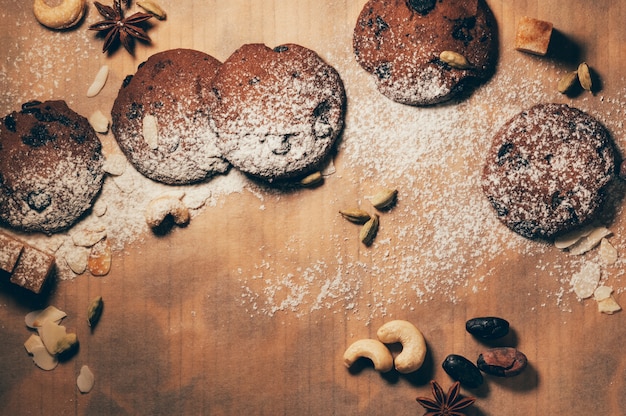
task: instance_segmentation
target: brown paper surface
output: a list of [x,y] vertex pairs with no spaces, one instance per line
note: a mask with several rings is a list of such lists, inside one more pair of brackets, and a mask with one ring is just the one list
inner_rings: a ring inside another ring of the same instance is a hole
[[[364,1],[298,0],[283,1],[245,0],[184,2],[160,0],[168,19],[151,23],[152,44],[137,44],[134,58],[121,49],[110,55],[101,53],[102,40],[86,28],[100,18],[90,1],[85,19],[75,30],[57,32],[36,23],[30,2],[5,2],[0,23],[0,114],[5,115],[31,99],[65,99],[74,110],[87,117],[97,109],[108,115],[123,79],[154,52],[180,47],[199,49],[223,61],[242,44],[258,41],[269,46],[295,42],[314,50],[342,75],[348,98],[346,124],[333,165],[322,186],[312,189],[281,189],[254,182],[234,171],[195,189],[159,188],[132,173],[106,179],[108,212],[121,213],[117,221],[105,214],[102,218],[114,249],[110,274],[100,278],[86,273],[66,280],[67,268],[60,259],[61,275],[48,294],[40,298],[21,291],[5,280],[0,283],[0,399],[3,414],[152,415],[193,414],[376,415],[424,413],[414,397],[430,395],[429,380],[435,379],[446,389],[453,383],[440,364],[452,352],[474,360],[482,350],[494,345],[514,346],[527,355],[530,366],[519,376],[508,379],[486,377],[482,388],[462,391],[477,398],[467,415],[620,414],[625,406],[626,360],[620,348],[626,343],[623,312],[610,316],[599,313],[594,299],[578,300],[568,282],[588,261],[601,264],[602,283],[613,287],[616,300],[626,306],[623,261],[604,266],[596,250],[575,258],[547,243],[526,241],[500,225],[480,191],[479,174],[490,138],[509,117],[538,102],[564,102],[589,112],[605,124],[620,149],[624,147],[626,9],[620,2],[488,1],[498,23],[501,57],[494,77],[464,100],[431,108],[414,108],[393,103],[379,95],[369,75],[358,66],[352,53],[352,30]],[[379,374],[365,361],[350,371],[343,365],[342,352],[357,339],[375,337],[378,326],[392,319],[410,320],[423,332],[429,349],[424,367],[412,375]],[[29,311],[53,304],[69,314],[63,324],[80,339],[79,351],[52,371],[38,370],[22,346],[31,333],[22,320]],[[189,203],[196,202],[189,225],[156,237],[142,223],[142,211],[153,195],[170,192],[186,194]],[[359,228],[340,217],[338,210],[358,206],[374,213],[368,199],[382,188],[398,188],[398,205],[380,215],[380,230],[371,248],[358,242]],[[542,58],[513,50],[516,22],[525,15],[553,22],[555,29],[550,54]],[[557,79],[586,60],[599,77],[598,92],[567,97],[556,92]],[[465,331],[465,320],[479,316],[501,316],[511,323],[510,335],[492,343],[479,342]],[[621,255],[626,253],[626,233],[619,188],[604,222],[613,233],[609,240]],[[111,67],[108,81],[99,95],[87,99],[86,92],[102,64]],[[87,325],[87,306],[99,294],[105,303],[102,319],[93,331]],[[88,395],[78,392],[76,378],[85,363],[95,375],[95,387]],[[35,245],[62,250],[72,230],[55,237],[29,236]],[[120,154],[110,133],[100,136],[106,156]]]

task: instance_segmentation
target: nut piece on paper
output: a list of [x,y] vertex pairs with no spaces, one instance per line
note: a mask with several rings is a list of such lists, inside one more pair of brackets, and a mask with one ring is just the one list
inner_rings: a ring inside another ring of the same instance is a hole
[[547,54],[550,41],[552,35],[553,25],[551,22],[544,21],[525,16],[520,19],[518,23],[515,41],[515,49],[524,52],[536,55],[543,56]]

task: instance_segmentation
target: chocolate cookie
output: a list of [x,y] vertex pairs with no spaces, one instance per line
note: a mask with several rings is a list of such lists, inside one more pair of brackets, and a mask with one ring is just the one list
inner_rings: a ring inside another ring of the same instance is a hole
[[327,64],[312,50],[293,44],[282,45],[272,49],[262,44],[248,44],[235,51],[223,64],[213,82],[215,104],[212,117],[218,136],[217,145],[231,164],[244,172],[269,181],[292,178],[316,169],[329,154],[343,127],[346,97],[343,84],[336,70]]
[[[493,73],[497,56],[497,29],[492,13],[484,0],[368,0],[361,12],[354,29],[353,46],[357,61],[362,67],[373,75],[379,91],[393,101],[411,105],[431,105],[449,100],[460,93],[469,80],[484,80]],[[465,67],[459,68],[439,58],[443,51],[450,51],[460,54],[468,62]]]
[[135,75],[126,78],[113,105],[112,114],[112,131],[123,152],[138,171],[152,180],[173,185],[188,184],[204,180],[216,174],[226,172],[229,166],[215,144],[216,136],[209,122],[210,110],[209,99],[211,82],[221,64],[218,60],[202,52],[186,49],[174,49],[155,54],[139,66]]
[[616,152],[608,131],[595,119],[582,111],[563,104],[539,104],[515,116],[497,132],[490,147],[482,173],[482,189],[497,213],[499,219],[512,230],[527,238],[550,238],[573,229],[591,220],[604,200],[606,187],[616,175]]
[[102,187],[104,175],[102,168],[101,144],[93,129],[86,119],[70,109],[64,101],[51,101],[41,102],[33,101],[23,105],[21,111],[12,113],[3,118],[0,124],[0,221],[18,230],[52,233],[66,229],[76,222],[91,206]]

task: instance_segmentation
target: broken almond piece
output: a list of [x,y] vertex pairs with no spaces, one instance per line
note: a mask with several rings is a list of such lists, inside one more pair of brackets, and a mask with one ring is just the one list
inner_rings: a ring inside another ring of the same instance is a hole
[[83,365],[77,378],[77,387],[81,393],[89,393],[92,389],[95,383],[95,379],[94,375],[91,371],[87,365]]
[[157,118],[152,115],[148,114],[144,116],[142,126],[142,132],[144,139],[148,146],[152,150],[156,150],[158,147],[159,131]]
[[93,246],[89,255],[87,268],[93,276],[104,276],[108,274],[110,270],[112,258],[111,247],[107,239],[105,237]]
[[75,246],[67,252],[64,257],[67,265],[73,272],[79,275],[83,274],[87,269],[90,250],[85,247],[79,247]]
[[596,247],[601,242],[602,238],[606,237],[612,234],[610,230],[605,227],[596,227],[590,234],[585,237],[581,239],[575,244],[569,248],[569,253],[572,255],[582,255]]
[[618,253],[614,246],[609,242],[607,238],[602,238],[600,243],[599,254],[604,264],[611,265],[617,262],[618,257]]
[[107,156],[103,165],[103,170],[107,173],[114,176],[120,176],[126,171],[127,161],[125,156],[118,154],[112,154]]
[[24,244],[5,234],[0,233],[0,270],[10,273],[12,273],[14,269],[23,250]]
[[599,312],[611,315],[616,312],[621,311],[621,306],[617,302],[612,295],[602,300],[598,301],[598,308]]
[[73,243],[77,246],[86,247],[91,247],[101,240],[105,238],[107,234],[104,226],[92,226],[91,228],[87,227],[81,229],[76,232],[71,234],[72,239]]
[[44,346],[39,336],[35,334],[31,334],[31,336],[25,341],[24,346],[27,352],[32,354],[33,349],[39,346]]
[[584,237],[588,236],[594,229],[593,225],[588,225],[583,227],[559,236],[556,238],[554,243],[557,248],[561,249],[565,249],[570,247],[576,243]]
[[610,297],[613,292],[613,288],[606,286],[603,285],[596,288],[593,294],[594,300],[599,301],[601,301]]
[[53,370],[58,364],[58,358],[55,356],[50,354],[44,345],[42,345],[33,347],[31,351],[29,351],[35,364],[40,368],[47,371]]
[[553,28],[553,24],[550,22],[544,21],[525,16],[519,20],[516,33],[515,44],[515,49],[519,51],[542,56],[546,55],[548,50]]
[[76,334],[72,333],[68,334],[65,327],[48,320],[44,322],[42,326],[38,328],[38,332],[44,345],[50,354],[55,355],[61,354],[75,346],[78,343]]
[[101,110],[97,110],[91,114],[88,120],[93,129],[97,132],[103,134],[107,134],[109,127],[109,121],[108,119]]
[[589,262],[583,265],[580,271],[572,276],[570,283],[576,295],[581,299],[585,299],[591,297],[598,286],[601,276],[601,270],[599,265],[595,263]]
[[66,313],[53,306],[49,306],[42,310],[38,310],[28,313],[25,317],[25,323],[29,328],[36,329],[42,326],[45,321],[50,321],[58,325],[67,315]]

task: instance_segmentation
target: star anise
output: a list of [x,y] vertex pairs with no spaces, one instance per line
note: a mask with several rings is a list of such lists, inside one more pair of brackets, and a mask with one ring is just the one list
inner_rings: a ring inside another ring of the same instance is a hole
[[416,400],[420,404],[427,410],[424,416],[465,416],[461,411],[471,405],[475,402],[475,398],[471,397],[463,397],[459,395],[460,389],[460,383],[457,381],[451,386],[446,395],[441,387],[436,381],[432,380],[431,383],[434,400],[428,397],[417,397]]
[[89,29],[101,32],[106,33],[104,41],[103,52],[110,51],[115,42],[119,40],[126,50],[132,54],[135,39],[139,39],[147,42],[151,41],[145,30],[140,27],[141,23],[146,21],[152,17],[151,14],[139,12],[125,18],[122,9],[120,0],[114,0],[113,7],[102,4],[96,1],[94,4],[98,11],[105,19],[89,26]]

